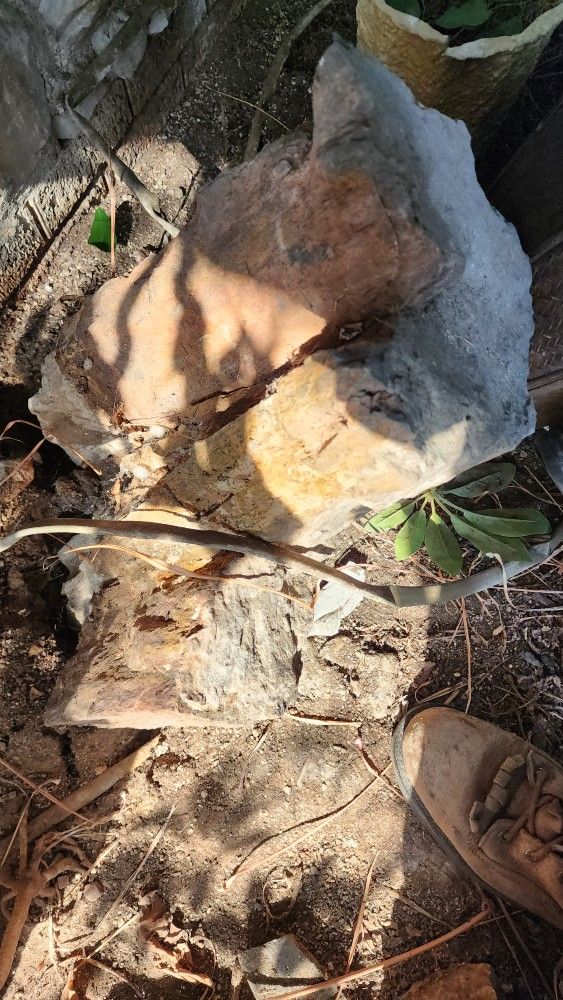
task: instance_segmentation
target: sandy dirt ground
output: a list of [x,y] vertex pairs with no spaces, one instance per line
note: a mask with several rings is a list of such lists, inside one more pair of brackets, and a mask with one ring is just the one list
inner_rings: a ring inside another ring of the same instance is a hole
[[[338,721],[314,724],[286,716],[257,727],[147,732],[44,728],[41,717],[56,677],[77,643],[60,590],[67,573],[55,558],[56,540],[32,540],[0,560],[0,756],[60,798],[152,737],[161,737],[149,761],[84,811],[100,824],[74,834],[88,864],[101,857],[88,877],[71,872],[56,879],[56,898],[33,903],[5,995],[7,999],[59,1000],[75,960],[118,931],[95,955],[102,965],[83,966],[75,985],[79,999],[118,1000],[131,996],[201,999],[206,987],[170,975],[173,965],[143,939],[136,917],[156,891],[166,906],[169,942],[189,945],[194,971],[211,977],[220,996],[251,997],[237,970],[236,953],[288,931],[297,935],[329,974],[343,971],[368,870],[375,864],[356,959],[358,966],[409,950],[459,924],[478,911],[482,901],[476,888],[452,869],[402,802],[391,771],[324,826],[293,827],[336,810],[373,782],[373,768],[388,769],[392,726],[408,706],[430,698],[493,721],[560,756],[563,697],[561,646],[561,562],[554,561],[502,588],[441,610],[413,609],[396,612],[364,601],[335,638],[305,640],[296,712]],[[253,111],[235,98],[255,101],[271,58],[284,33],[309,5],[301,0],[252,0],[214,36],[179,105],[168,111],[140,154],[136,170],[163,198],[169,218],[186,221],[196,189],[206,180],[241,158]],[[2,317],[0,424],[28,417],[26,401],[38,385],[41,360],[56,344],[62,324],[109,275],[108,256],[86,244],[93,206],[109,202],[101,180]],[[430,972],[460,962],[490,962],[501,997],[553,997],[552,972],[560,952],[556,933],[536,918],[517,911],[509,922],[502,914],[447,945],[347,989],[348,996],[395,998]],[[0,530],[38,517],[104,514],[105,495],[94,473],[75,467],[60,449],[46,443],[37,451],[23,487],[15,478],[2,486]],[[335,31],[352,40],[355,30],[354,4],[335,0],[293,48],[270,112],[289,127],[310,125],[310,87],[314,65]],[[414,582],[433,579],[422,558],[397,566],[391,537],[371,535],[356,524],[334,542],[335,560],[364,564],[370,579]],[[556,525],[563,503],[529,442],[512,457],[518,471],[506,503],[538,506]],[[163,236],[119,187],[117,271],[123,273],[162,244]],[[0,768],[0,835],[13,831],[29,794],[21,779]],[[41,438],[36,429],[16,424],[1,447],[0,459],[22,458]],[[225,884],[250,854],[254,867]],[[267,124],[265,139],[279,135],[279,125]],[[526,943],[528,955],[514,934],[513,923]],[[34,799],[31,816],[45,805]]]

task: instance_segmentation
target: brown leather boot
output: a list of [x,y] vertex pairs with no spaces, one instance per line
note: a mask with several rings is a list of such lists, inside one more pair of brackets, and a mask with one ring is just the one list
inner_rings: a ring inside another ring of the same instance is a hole
[[401,790],[408,803],[426,824],[439,845],[458,867],[486,890],[519,904],[563,930],[563,769],[551,758],[532,747],[522,739],[486,722],[444,707],[434,707],[410,712],[396,729],[393,738],[392,758]]

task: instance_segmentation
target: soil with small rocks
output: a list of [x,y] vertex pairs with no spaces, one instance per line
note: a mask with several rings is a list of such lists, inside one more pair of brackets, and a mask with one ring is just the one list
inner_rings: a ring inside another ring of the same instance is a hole
[[[343,971],[369,866],[375,865],[355,961],[358,966],[406,951],[462,923],[482,906],[478,889],[453,870],[402,801],[391,772],[349,808],[293,847],[304,821],[330,813],[366,787],[377,769],[387,769],[392,726],[409,705],[446,703],[514,731],[560,759],[563,688],[560,561],[554,560],[508,585],[467,600],[463,608],[391,610],[365,601],[344,623],[338,637],[305,640],[298,698],[292,710],[317,719],[307,722],[287,715],[256,728],[163,730],[151,760],[84,811],[100,824],[74,835],[88,859],[103,858],[88,878],[73,873],[59,877],[56,900],[34,902],[4,997],[58,1000],[76,959],[119,930],[96,955],[103,966],[82,966],[75,984],[79,1000],[122,1000],[134,989],[142,998],[201,998],[204,988],[171,975],[174,966],[144,940],[135,918],[156,892],[166,906],[168,938],[189,945],[194,971],[211,976],[219,996],[251,996],[237,969],[236,953],[287,932],[294,933],[330,974]],[[56,558],[58,540],[38,537],[0,559],[0,757],[61,798],[154,735],[132,731],[44,728],[41,718],[56,677],[78,640],[60,591],[67,574]],[[283,36],[309,6],[307,0],[251,0],[216,32],[179,105],[168,112],[140,156],[136,170],[162,197],[169,217],[185,223],[198,186],[242,157],[253,111],[243,101],[256,102],[270,61]],[[2,317],[0,424],[28,419],[27,398],[38,387],[41,361],[56,344],[63,323],[109,275],[108,255],[86,244],[94,206],[108,206],[107,186],[100,180]],[[557,933],[533,916],[515,911],[512,919],[536,964],[524,953],[507,918],[495,919],[421,957],[346,989],[349,996],[395,998],[432,971],[460,962],[490,962],[501,997],[552,997],[552,971],[559,956]],[[43,443],[23,476],[16,474],[2,486],[0,533],[21,522],[53,516],[104,514],[104,490],[93,470],[76,467],[59,448]],[[355,39],[354,3],[334,0],[293,47],[268,112],[287,127],[311,128],[310,88],[314,66],[334,33]],[[335,559],[364,565],[370,580],[412,583],[436,578],[422,557],[397,565],[391,535],[376,535],[355,524],[334,541]],[[555,526],[561,516],[563,501],[528,441],[511,457],[518,467],[515,483],[505,495],[508,506],[538,506]],[[123,274],[167,240],[118,184],[117,272]],[[13,831],[29,794],[21,780],[0,767],[1,835]],[[5,476],[41,439],[38,429],[16,423],[0,446],[0,469]],[[268,118],[263,140],[277,138],[283,127]],[[139,873],[135,874],[174,805],[174,813]],[[251,853],[256,868],[229,879]],[[42,807],[38,797],[31,805],[32,815]]]

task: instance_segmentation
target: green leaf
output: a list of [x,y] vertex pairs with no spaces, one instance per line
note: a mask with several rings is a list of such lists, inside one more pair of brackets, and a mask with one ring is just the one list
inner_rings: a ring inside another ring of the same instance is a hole
[[467,540],[483,553],[497,553],[504,562],[515,561],[525,562],[529,560],[529,553],[520,539],[499,539],[475,527],[452,513],[450,516],[452,525],[459,535]]
[[376,515],[368,521],[368,525],[376,532],[382,531],[386,531],[399,526],[405,522],[411,513],[414,507],[414,502],[409,503],[403,507],[399,501]]
[[410,515],[410,516],[398,533],[395,542],[395,555],[398,560],[403,560],[412,555],[420,549],[424,541],[426,529],[426,514],[422,508]]
[[394,9],[403,13],[417,17],[421,17],[421,9],[419,0],[389,0],[389,5]]
[[490,38],[515,35],[521,33],[524,29],[523,19],[521,13],[504,21],[482,33],[482,37],[486,38]]
[[88,239],[88,244],[93,245],[102,250],[109,252],[111,248],[111,219],[102,207],[96,208],[94,218],[91,225],[90,233]]
[[478,27],[486,23],[492,14],[485,0],[465,0],[467,1],[457,6],[453,6],[447,9],[434,23],[438,26],[445,29],[452,29]]
[[460,573],[462,565],[462,553],[458,542],[453,533],[438,514],[433,513],[428,520],[425,537],[425,548],[431,560],[439,567],[450,575],[455,576]]
[[551,532],[551,526],[543,514],[536,510],[530,508],[508,509],[510,508],[493,509],[472,512],[468,511],[463,514],[464,519],[482,530],[497,536],[506,537],[523,537],[536,534],[542,535]]
[[452,494],[460,497],[471,498],[476,498],[488,492],[500,492],[508,486],[514,477],[517,468],[511,463],[486,463],[467,471],[436,491],[440,494]]

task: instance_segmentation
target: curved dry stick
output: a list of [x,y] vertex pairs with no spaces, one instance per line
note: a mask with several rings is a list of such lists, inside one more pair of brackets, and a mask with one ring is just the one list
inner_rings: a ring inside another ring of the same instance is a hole
[[178,236],[180,229],[161,215],[159,201],[156,195],[146,187],[131,168],[111,149],[109,145],[85,117],[69,105],[68,98],[65,103],[68,111],[88,139],[104,156],[109,158],[111,166],[115,174],[131,191],[138,200],[148,215],[172,237]]
[[266,76],[253,118],[244,156],[245,161],[253,158],[257,154],[263,123],[263,105],[273,97],[279,76],[288,57],[293,43],[306,29],[315,18],[327,7],[331,0],[318,0],[285,35],[277,51]]
[[485,920],[491,913],[490,907],[486,904],[481,911],[460,925],[437,938],[418,946],[398,955],[387,958],[365,967],[322,981],[273,996],[270,1000],[296,1000],[301,997],[310,996],[318,992],[335,987],[345,986],[371,975],[378,971],[392,968],[412,958],[419,956],[444,944],[456,937],[467,932]]
[[36,847],[29,867],[20,873],[15,884],[13,907],[4,932],[0,946],[0,990],[1,992],[10,975],[23,929],[27,920],[31,904],[37,895],[50,895],[55,891],[48,889],[48,882],[57,877],[64,871],[82,870],[74,859],[65,857],[54,863],[51,867],[41,871],[40,865],[45,848],[40,841]]
[[271,562],[298,568],[320,580],[336,580],[346,588],[360,592],[369,599],[396,607],[439,605],[498,586],[502,581],[524,573],[552,557],[563,544],[563,521],[555,530],[548,540],[529,549],[530,559],[526,562],[508,562],[503,568],[495,567],[462,579],[443,584],[415,586],[378,585],[359,580],[338,569],[304,555],[295,549],[254,536],[233,534],[217,530],[199,529],[148,521],[121,521],[72,518],[37,522],[23,527],[0,540],[0,553],[4,552],[26,537],[44,534],[79,534],[93,536],[101,534],[159,542],[188,544],[219,551],[228,551],[260,556]]
[[[160,737],[155,737],[130,754],[95,777],[72,793],[58,805],[53,805],[42,812],[34,819],[29,822],[27,828],[27,840],[31,841],[49,831],[56,825],[67,818],[69,814],[79,815],[76,811],[83,808],[110,789],[119,780],[131,771],[141,766],[148,758],[159,741]],[[0,851],[4,850],[10,838],[6,837],[0,843]]]
[[31,875],[25,882],[19,881],[12,910],[3,935],[0,947],[0,990],[2,990],[10,974],[13,964],[22,932],[28,917],[30,907],[35,897],[44,885],[44,881],[39,874]]

